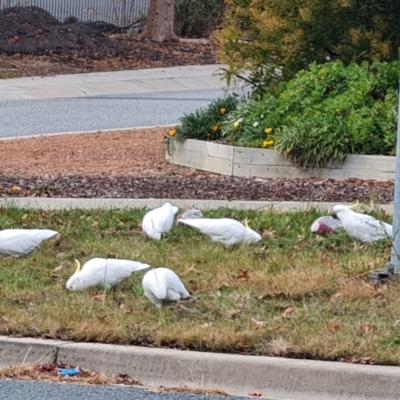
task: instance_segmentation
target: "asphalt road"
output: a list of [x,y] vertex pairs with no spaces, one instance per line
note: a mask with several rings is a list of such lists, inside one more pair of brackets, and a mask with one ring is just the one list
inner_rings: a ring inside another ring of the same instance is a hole
[[200,107],[204,107],[225,93],[224,89],[214,89],[212,90],[193,90],[160,92],[126,95],[121,94],[100,96],[46,99],[14,100],[0,100],[0,137],[21,136],[41,134],[124,128],[155,125],[176,124],[184,114],[192,112]]
[[130,387],[102,386],[48,383],[37,381],[0,380],[0,400],[47,400],[51,399],[64,400],[78,399],[93,400],[128,400],[132,399],[161,400],[219,400],[223,399],[242,400],[249,399],[246,397],[226,397],[216,396],[198,395],[179,393],[158,393]]

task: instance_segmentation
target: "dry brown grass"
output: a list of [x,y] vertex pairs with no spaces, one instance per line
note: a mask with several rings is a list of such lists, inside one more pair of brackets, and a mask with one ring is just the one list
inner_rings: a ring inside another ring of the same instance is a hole
[[[1,258],[0,334],[27,336],[66,340],[145,345],[209,351],[390,364],[400,365],[399,343],[400,297],[398,283],[375,288],[369,284],[368,271],[382,266],[391,255],[388,242],[357,246],[344,233],[320,238],[311,235],[308,228],[318,212],[291,213],[289,227],[287,215],[262,212],[234,211],[239,220],[247,217],[256,230],[275,230],[277,234],[252,247],[240,246],[228,250],[223,246],[213,243],[195,231],[176,226],[162,242],[147,241],[140,232],[140,222],[145,210],[34,212],[13,209],[0,211],[0,226],[46,226],[59,230],[61,239],[46,243],[32,255],[23,259]],[[189,301],[167,305],[159,312],[143,295],[140,272],[123,282],[112,296],[93,289],[82,292],[66,292],[65,283],[74,270],[73,260],[78,257],[82,262],[94,256],[137,259],[155,266],[168,266],[178,273],[193,296]],[[213,216],[231,216],[232,210],[214,211]]]

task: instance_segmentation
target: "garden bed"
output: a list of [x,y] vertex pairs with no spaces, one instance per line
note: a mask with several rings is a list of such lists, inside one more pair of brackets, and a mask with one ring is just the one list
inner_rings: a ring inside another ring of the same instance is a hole
[[310,169],[299,168],[273,150],[266,149],[238,147],[222,144],[191,139],[187,139],[183,143],[171,139],[166,155],[167,160],[173,164],[194,168],[224,175],[240,177],[281,178],[296,178],[319,177],[326,179],[344,180],[349,178],[370,179],[381,181],[395,180],[396,157],[387,156],[367,155],[348,155],[343,165],[332,168]]

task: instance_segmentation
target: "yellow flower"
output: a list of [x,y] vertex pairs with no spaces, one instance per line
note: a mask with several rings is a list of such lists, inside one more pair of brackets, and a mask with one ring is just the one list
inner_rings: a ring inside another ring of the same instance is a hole
[[264,132],[266,133],[264,134],[268,134],[267,135],[271,133],[272,132],[272,128],[266,128]]
[[221,115],[224,115],[226,111],[226,108],[220,108],[220,110],[219,110]]
[[289,154],[290,153],[292,149],[291,148],[287,148],[286,150],[285,148],[284,154],[285,156]]
[[175,136],[176,134],[176,129],[170,129],[168,132],[169,136]]
[[219,126],[220,125],[216,124],[212,126],[212,130],[215,132],[219,130]]
[[233,125],[235,128],[239,127],[240,124],[243,120],[243,118],[239,118],[239,119],[235,121]]
[[12,186],[11,190],[15,192],[15,191],[19,190],[19,187],[17,185],[13,185],[15,186]]
[[272,140],[264,140],[262,146],[262,147],[266,148],[272,146],[274,144],[274,140],[270,139]]

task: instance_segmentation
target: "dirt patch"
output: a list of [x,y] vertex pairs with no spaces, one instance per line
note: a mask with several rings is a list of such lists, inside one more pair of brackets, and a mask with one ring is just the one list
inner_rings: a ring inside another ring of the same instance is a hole
[[127,69],[164,67],[183,65],[202,65],[215,63],[214,46],[205,44],[172,42],[158,43],[145,40],[140,42],[135,35],[112,31],[113,24],[77,22],[62,23],[56,19],[48,12],[38,7],[12,7],[0,10],[0,79],[28,76],[39,76],[72,73],[111,71]]
[[384,204],[393,202],[394,182],[379,182],[371,180],[350,179],[343,181],[316,178],[310,179],[263,179],[253,178],[249,179],[228,177],[170,164],[166,161],[163,140],[166,131],[165,127],[118,132],[52,136],[0,141],[0,196],[41,197],[110,198],[171,198],[194,199],[250,200],[295,201],[333,201],[337,202],[372,201]]
[[45,10],[38,7],[10,7],[0,11],[0,53],[8,55],[19,54],[35,55],[39,56],[55,54],[70,55],[100,59],[120,56],[127,52],[128,48],[122,43],[112,38],[105,36],[103,33],[90,28],[87,24],[77,23],[61,23]]

